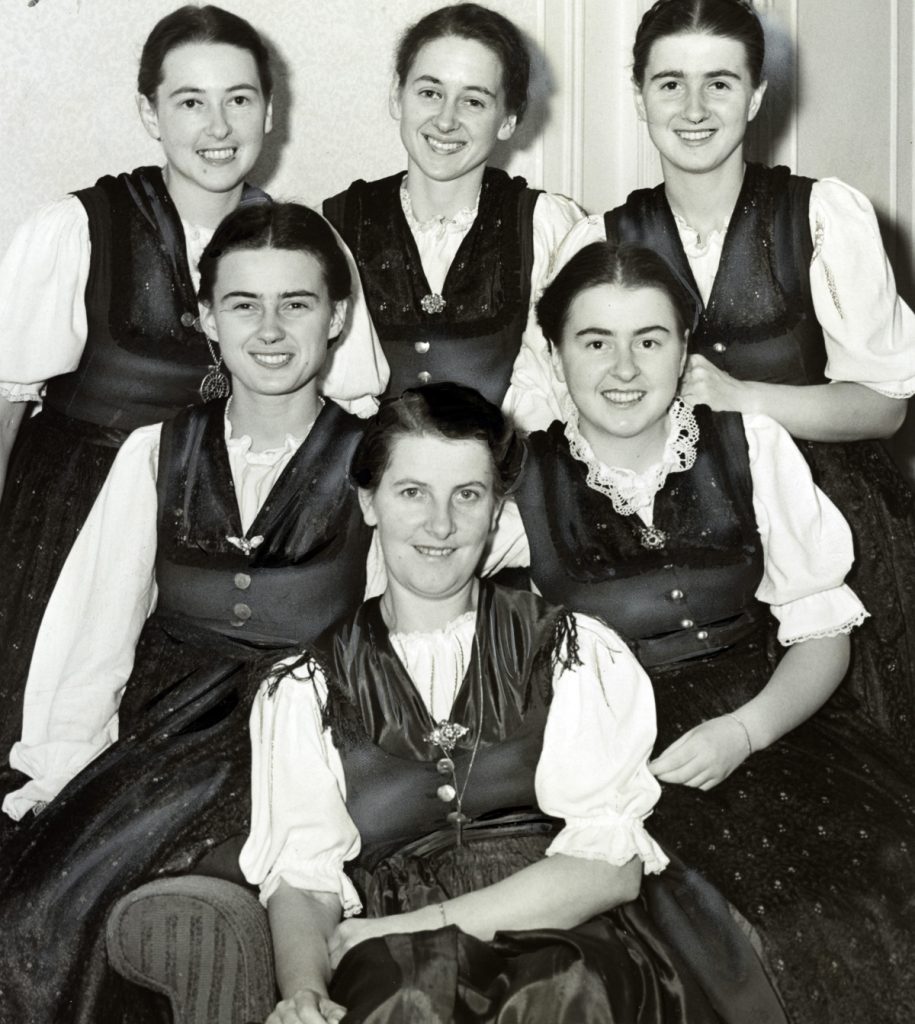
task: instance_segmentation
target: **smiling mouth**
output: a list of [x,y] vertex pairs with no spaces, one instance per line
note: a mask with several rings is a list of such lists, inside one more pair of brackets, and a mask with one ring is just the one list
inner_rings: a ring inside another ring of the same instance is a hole
[[705,141],[712,137],[715,133],[717,129],[693,129],[689,130],[681,129],[676,131],[677,136],[683,141],[689,143],[700,143]]
[[601,392],[602,397],[615,406],[627,408],[637,404],[645,397],[646,392],[642,390],[632,390],[610,389]]
[[210,164],[221,165],[231,162],[234,158],[237,152],[237,147],[224,147],[222,148],[197,149],[197,155]]
[[414,545],[415,550],[419,553],[424,556],[435,558],[443,558],[452,554],[456,549],[452,547],[437,547]]
[[443,155],[451,155],[458,152],[466,146],[466,142],[462,141],[443,141],[423,133],[423,137],[429,146],[436,154]]
[[269,368],[279,368],[285,366],[292,360],[292,353],[251,353],[252,358],[260,365]]

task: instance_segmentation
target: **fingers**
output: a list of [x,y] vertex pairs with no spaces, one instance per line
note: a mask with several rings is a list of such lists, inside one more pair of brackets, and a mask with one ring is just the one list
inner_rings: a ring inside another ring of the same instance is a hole
[[334,1001],[311,990],[303,990],[295,993],[293,997],[280,1001],[264,1024],[338,1024],[346,1014],[346,1009]]
[[339,1004],[328,998],[322,998],[319,1003],[319,1008],[324,1020],[330,1024],[336,1024],[343,1019],[346,1013],[346,1008]]

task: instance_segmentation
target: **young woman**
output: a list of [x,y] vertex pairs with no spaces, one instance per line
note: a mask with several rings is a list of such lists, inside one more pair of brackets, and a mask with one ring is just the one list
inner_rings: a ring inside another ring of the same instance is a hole
[[[843,579],[852,562],[851,536],[841,514],[813,483],[808,468],[786,431],[766,415],[693,410],[676,394],[695,314],[687,292],[666,263],[651,250],[592,242],[563,267],[537,304],[539,321],[554,347],[555,370],[563,391],[564,419],[531,436],[528,467],[516,497],[524,532],[503,512],[499,548],[514,544],[516,564],[530,563],[532,580],[545,597],[613,623],[650,673],[657,703],[658,739],[650,769],[665,787],[652,821],[652,832],[715,885],[755,928],[792,1022],[901,1021],[911,1013],[915,991],[906,965],[913,952],[915,787],[858,711],[820,710],[845,675],[850,633],[867,615]],[[777,662],[768,649],[768,611],[773,614],[784,651]]]
[[[0,486],[18,427],[0,514],[0,559],[6,568],[0,598],[0,654],[5,668],[0,689],[0,746],[6,752],[19,730],[22,687],[44,607],[61,566],[105,478],[116,451],[130,430],[168,418],[180,409],[225,390],[217,351],[200,327],[196,264],[217,223],[235,207],[264,199],[263,193],[244,184],[272,124],[272,81],[267,48],[250,23],[215,6],[185,6],[169,14],[155,26],[141,51],[137,103],[144,128],[161,143],[166,164],[102,178],[93,186],[39,210],[16,235],[0,272],[0,307],[6,325],[0,355],[0,463]],[[362,399],[372,411],[372,395],[384,388],[383,363],[364,306],[359,306],[329,373],[323,391],[336,399]],[[40,414],[23,417],[28,404],[44,396]]]
[[31,780],[4,800],[5,811],[22,822],[0,857],[4,927],[0,958],[13,968],[4,976],[3,1004],[27,1020],[107,1021],[100,995],[106,975],[101,928],[110,902],[135,884],[164,871],[188,869],[207,855],[213,871],[234,860],[239,847],[214,861],[216,849],[247,828],[249,756],[246,724],[253,691],[245,668],[265,654],[300,647],[362,601],[369,537],[348,474],[349,462],[365,424],[319,393],[319,381],[346,315],[352,275],[332,229],[319,214],[299,205],[263,203],[237,209],[222,222],[200,260],[204,329],[220,350],[231,379],[232,396],[187,409],[168,422],[139,428],[125,443],[60,575],[41,627],[26,691],[23,734],[10,759]]
[[[503,401],[528,322],[531,298],[537,294],[557,244],[582,213],[567,199],[527,188],[525,181],[486,165],[498,145],[510,139],[526,110],[531,59],[519,30],[501,14],[470,2],[434,10],[406,31],[398,47],[390,104],[407,155],[407,170],[376,182],[355,181],[346,191],[324,202],[324,211],[350,246],[360,269],[368,304],[391,368],[388,395],[431,380],[452,380],[471,385],[497,404]],[[515,416],[524,422],[523,403]]]
[[891,435],[903,421],[907,397],[915,393],[915,318],[897,295],[871,204],[859,192],[834,179],[816,181],[791,175],[787,169],[746,165],[742,149],[746,129],[763,101],[764,34],[751,5],[740,0],[661,0],[647,12],[638,31],[632,56],[638,108],[661,158],[664,185],[633,193],[624,205],[573,230],[560,261],[595,238],[636,242],[660,251],[703,301],[681,392],[686,401],[716,410],[768,414],[798,439],[818,485],[836,502],[852,528],[857,559],[848,579],[874,616],[854,635],[848,685],[872,716],[911,754],[915,745],[915,499],[877,439]]

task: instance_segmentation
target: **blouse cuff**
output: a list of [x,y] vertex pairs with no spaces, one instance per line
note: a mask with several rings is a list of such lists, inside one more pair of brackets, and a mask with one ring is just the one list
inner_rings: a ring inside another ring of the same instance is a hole
[[779,621],[778,640],[784,647],[807,640],[831,637],[850,633],[852,629],[860,625],[869,614],[853,590],[843,583],[837,587],[812,594],[782,605],[771,605],[773,613]]
[[11,402],[40,402],[42,398],[42,392],[45,382],[40,382],[28,384],[23,384],[8,382],[0,382],[0,396]]
[[60,776],[50,776],[37,780],[31,780],[17,790],[12,791],[4,797],[2,805],[3,812],[13,819],[19,821],[29,812],[52,801],[70,780],[71,776],[62,775]]
[[344,871],[327,866],[300,861],[293,867],[288,867],[272,872],[260,886],[259,898],[264,908],[282,880],[297,890],[334,893],[339,897],[344,917],[356,916],[362,912],[362,905],[355,887]]
[[907,380],[898,382],[885,382],[877,383],[859,382],[864,386],[875,392],[892,399],[905,400],[915,396],[915,378],[911,378]]
[[567,819],[566,824],[547,849],[546,856],[561,854],[588,860],[601,860],[613,865],[621,866],[636,856],[643,862],[643,869],[645,874],[657,874],[664,870],[669,861],[661,848],[651,837],[640,820],[610,814],[597,817]]

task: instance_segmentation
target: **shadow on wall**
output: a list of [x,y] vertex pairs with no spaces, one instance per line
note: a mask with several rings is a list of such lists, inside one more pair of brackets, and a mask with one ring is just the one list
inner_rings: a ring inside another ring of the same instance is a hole
[[283,152],[290,139],[290,114],[292,107],[292,98],[290,84],[289,64],[278,47],[270,37],[262,33],[269,52],[271,67],[273,71],[273,129],[266,137],[256,170],[258,184],[269,192],[270,182],[278,170]]
[[555,78],[545,54],[540,46],[528,33],[523,32],[524,40],[531,58],[531,77],[527,110],[521,124],[508,142],[498,145],[490,164],[504,169],[514,154],[526,152],[530,148],[545,129],[551,118],[550,104],[551,98],[556,91]]

